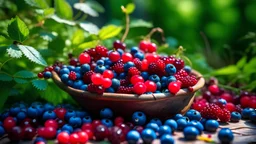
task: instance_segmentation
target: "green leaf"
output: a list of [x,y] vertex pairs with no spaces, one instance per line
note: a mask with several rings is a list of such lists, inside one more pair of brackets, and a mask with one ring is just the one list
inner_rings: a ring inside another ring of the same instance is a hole
[[24,79],[20,78],[14,78],[14,81],[19,84],[23,84],[28,83],[28,81]]
[[246,56],[245,56],[241,58],[236,64],[237,67],[240,68],[241,68],[246,64],[247,58]]
[[69,25],[74,26],[76,23],[72,21],[64,19],[61,18],[56,15],[52,15],[50,18],[54,20],[59,23],[63,23]]
[[4,73],[1,73],[0,71],[0,81],[12,81],[14,79],[12,77]]
[[25,78],[35,78],[36,76],[36,74],[30,71],[24,70],[22,70],[14,74],[14,77]]
[[0,99],[0,109],[2,110],[3,107],[6,102],[7,99],[9,95],[11,90],[14,85],[12,82],[8,82],[2,83],[4,82],[1,83],[0,81],[0,90],[1,94]]
[[55,7],[57,15],[62,18],[70,20],[70,18],[71,20],[73,16],[73,12],[71,6],[64,0],[55,0]]
[[38,51],[34,48],[30,46],[22,45],[18,45],[18,47],[27,58],[33,62],[34,62],[41,65],[46,66],[47,66],[47,63],[46,62]]
[[103,40],[117,36],[121,31],[122,29],[122,27],[113,25],[109,25],[104,27],[99,31],[99,37],[102,41]]
[[40,90],[46,90],[47,86],[47,81],[45,80],[41,80],[35,79],[37,80],[32,80],[32,85],[36,88]]
[[3,30],[0,32],[0,36],[2,36],[6,39],[10,39],[10,38],[7,33],[6,30]]
[[43,13],[45,17],[48,17],[54,14],[55,10],[54,8],[49,8],[45,9]]
[[44,0],[25,0],[25,2],[31,6],[44,9],[49,7],[46,1]]
[[56,38],[57,34],[58,33],[53,32],[49,33],[51,32],[40,32],[39,36],[45,40],[47,41],[51,41]]
[[126,12],[127,14],[131,14],[135,9],[135,4],[131,3],[130,3],[126,5]]
[[132,20],[130,24],[130,28],[138,27],[142,27],[151,28],[153,27],[153,24],[150,22],[145,21],[141,19],[136,19],[138,20]]
[[48,43],[48,49],[51,49],[57,52],[62,52],[65,46],[65,40],[62,38],[58,36],[59,37],[57,37],[52,41]]
[[100,15],[86,3],[75,3],[74,6],[74,8],[83,12],[86,14],[91,15],[89,16],[96,17]]
[[77,45],[82,43],[84,40],[85,36],[84,35],[84,31],[80,29],[76,30],[78,31],[75,31],[71,40],[73,45]]
[[88,34],[98,34],[99,30],[99,28],[97,27],[98,26],[92,23],[81,23],[79,24],[81,28],[88,32],[90,33]]
[[240,71],[237,66],[233,65],[228,65],[230,66],[227,66],[223,68],[221,68],[217,70],[212,73],[214,75],[229,75],[238,74]]
[[94,40],[92,41],[86,42],[79,45],[78,48],[81,49],[85,49],[94,47],[98,44],[98,40]]
[[103,6],[96,1],[94,0],[90,0],[85,2],[93,9],[99,12],[103,13],[105,10]]
[[27,40],[27,38],[29,34],[29,30],[24,22],[17,16],[16,17],[11,19],[7,28],[7,30],[9,37],[13,40],[17,40],[15,41],[23,42],[26,38]]
[[246,65],[244,65],[243,69],[243,73],[247,75],[249,75],[256,72],[256,57],[252,58]]
[[15,58],[21,58],[22,57],[22,53],[17,46],[18,45],[11,44],[13,45],[11,45],[7,48],[7,52],[10,57]]

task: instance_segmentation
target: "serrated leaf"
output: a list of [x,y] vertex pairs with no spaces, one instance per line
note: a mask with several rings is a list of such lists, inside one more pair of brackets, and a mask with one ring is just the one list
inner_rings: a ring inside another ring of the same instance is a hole
[[74,8],[83,12],[86,14],[91,15],[89,16],[96,17],[100,15],[86,3],[75,3],[74,6]]
[[84,31],[80,29],[76,30],[78,31],[75,31],[73,35],[71,40],[73,45],[76,45],[81,44],[84,40],[85,36],[84,35]]
[[29,34],[29,30],[24,22],[17,16],[16,17],[11,19],[7,28],[7,30],[9,37],[13,40],[17,40],[15,41],[23,42],[26,38],[27,40],[27,38]]
[[103,13],[105,10],[103,6],[101,4],[94,0],[90,0],[85,2],[93,9],[99,12]]
[[48,85],[46,80],[41,80],[35,79],[37,80],[32,80],[32,85],[36,88],[40,90],[46,90],[47,86]]
[[99,32],[99,28],[97,27],[98,26],[92,23],[81,23],[79,24],[81,28],[88,32],[90,33],[88,34],[98,34]]
[[28,81],[24,79],[20,78],[14,78],[14,81],[19,84],[23,84],[28,83]]
[[44,9],[49,7],[46,1],[44,0],[25,0],[25,2],[31,6]]
[[122,29],[122,27],[113,25],[109,25],[104,27],[99,31],[99,37],[102,41],[103,40],[117,36],[121,31]]
[[79,45],[78,48],[81,49],[85,49],[94,47],[98,44],[98,40],[94,40],[92,41],[86,42]]
[[132,20],[130,24],[130,28],[138,27],[142,27],[151,28],[153,27],[153,24],[150,22],[145,21],[141,19],[136,19],[138,20]]
[[22,45],[18,45],[18,47],[27,58],[33,62],[34,62],[41,65],[46,66],[47,66],[47,63],[46,62],[38,51],[34,48],[30,46]]
[[233,65],[230,65],[223,68],[219,68],[221,69],[216,70],[211,74],[215,75],[230,75],[239,73],[240,71],[237,66]]
[[47,41],[51,41],[57,37],[57,34],[53,32],[52,33],[48,32],[40,32],[39,36],[45,40]]
[[15,58],[21,58],[22,57],[22,53],[17,46],[18,45],[11,44],[13,45],[11,45],[7,48],[7,52],[10,57]]
[[130,3],[126,5],[126,12],[127,14],[131,14],[135,9],[135,4],[131,3]]
[[63,19],[59,17],[56,15],[52,15],[50,18],[54,20],[59,23],[62,23],[73,26],[73,25],[77,24],[74,22],[69,20]]
[[12,77],[4,73],[0,73],[0,81],[12,81],[14,79]]
[[36,77],[36,74],[30,71],[24,70],[22,70],[14,74],[14,77],[25,78],[32,78]]
[[57,15],[62,18],[70,20],[70,18],[71,20],[73,16],[73,12],[71,6],[64,0],[55,0],[55,7]]

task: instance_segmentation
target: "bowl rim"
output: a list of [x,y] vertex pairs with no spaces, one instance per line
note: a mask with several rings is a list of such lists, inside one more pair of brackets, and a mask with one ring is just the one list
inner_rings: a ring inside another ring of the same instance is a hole
[[186,88],[181,89],[174,95],[170,93],[149,94],[144,94],[140,95],[134,94],[112,93],[104,93],[101,95],[73,88],[64,84],[61,80],[58,74],[54,71],[52,71],[52,78],[55,83],[59,87],[63,90],[70,94],[71,96],[84,97],[92,99],[105,100],[118,101],[122,100],[123,101],[145,101],[150,100],[148,101],[155,100],[163,100],[163,99],[175,96],[182,96],[190,94],[190,95],[195,93],[198,90],[204,86],[205,82],[205,81],[202,75],[198,71],[194,70],[192,70],[192,74],[194,74],[198,79],[199,77],[197,84],[193,86],[192,87],[193,91],[190,91]]

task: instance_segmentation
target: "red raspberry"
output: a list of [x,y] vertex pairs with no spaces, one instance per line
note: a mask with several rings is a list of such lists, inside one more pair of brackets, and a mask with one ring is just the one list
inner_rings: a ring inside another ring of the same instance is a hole
[[95,85],[92,83],[88,85],[88,91],[93,93],[102,94],[103,94],[103,93],[105,89],[104,90],[103,86],[99,85]]
[[140,75],[141,72],[135,67],[130,67],[128,71],[128,75],[132,76],[135,75]]
[[120,81],[120,85],[123,86],[125,86],[129,85],[129,80],[125,79],[121,79]]
[[219,113],[218,118],[219,118],[221,122],[226,122],[230,121],[231,116],[229,110],[225,109],[222,109],[221,113]]
[[173,64],[176,68],[178,70],[182,69],[184,66],[184,61],[183,60],[178,58],[178,60],[177,58]]
[[156,62],[156,64],[159,69],[159,70],[163,71],[165,68],[165,64],[163,60],[158,59]]
[[174,60],[176,59],[167,57],[163,57],[161,58],[166,65],[168,64],[172,64],[176,61]]
[[204,108],[201,112],[202,117],[208,119],[216,119],[216,120],[218,119],[218,115],[221,113],[221,109],[218,105],[214,104],[210,104]]
[[76,80],[77,77],[75,72],[71,71],[69,74],[69,79],[72,80]]
[[136,68],[139,70],[141,70],[142,63],[138,58],[134,58],[136,59],[133,59],[133,63],[134,63]]
[[197,82],[197,80],[195,76],[194,75],[188,76],[190,75],[184,77],[178,78],[177,79],[182,82],[182,86],[183,88],[186,87],[194,86]]
[[197,101],[199,102],[195,102],[192,104],[192,108],[200,112],[207,106],[207,103],[205,102]]
[[83,81],[86,85],[87,84],[91,83],[91,76],[95,73],[91,70],[87,72],[83,75]]
[[89,53],[88,54],[92,57],[93,57],[97,55],[96,49],[94,48],[90,48],[92,49],[89,49],[83,52]]
[[108,49],[106,47],[99,45],[95,47],[96,53],[103,57],[107,57],[108,56],[107,51],[108,53]]
[[113,70],[117,73],[119,74],[123,72],[124,72],[124,64],[122,62],[118,62],[116,63],[112,66],[112,70]]
[[133,87],[120,86],[117,91],[117,93],[121,93],[132,94],[133,92]]
[[188,75],[188,74],[184,69],[180,69],[182,70],[177,71],[174,76],[176,76],[174,77],[178,80],[182,78],[183,77],[189,76]]

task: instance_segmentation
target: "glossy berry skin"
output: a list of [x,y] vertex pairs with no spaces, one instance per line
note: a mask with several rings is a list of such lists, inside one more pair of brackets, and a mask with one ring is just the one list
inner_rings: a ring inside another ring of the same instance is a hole
[[126,139],[129,144],[135,144],[139,141],[140,137],[140,133],[139,132],[135,130],[132,130],[128,132],[126,136]]
[[241,115],[242,113],[242,118],[245,119],[249,119],[251,113],[256,111],[252,108],[245,108],[244,110],[243,108]]
[[168,86],[168,89],[170,93],[175,94],[179,91],[181,87],[181,83],[176,81],[172,82],[170,82]]
[[164,124],[165,125],[169,126],[172,130],[174,132],[177,128],[177,122],[175,120],[171,119],[167,119]]
[[109,133],[109,132],[108,128],[104,125],[101,124],[97,126],[94,131],[94,135],[97,141],[99,141],[103,140],[108,137]]
[[79,137],[79,142],[82,144],[86,143],[88,140],[89,139],[87,133],[82,131],[81,131],[77,133]]
[[141,134],[141,138],[142,138],[144,143],[148,144],[152,143],[153,140],[156,139],[157,136],[156,135],[155,131],[151,129],[147,128],[143,130]]
[[251,112],[250,117],[250,121],[254,123],[256,123],[256,112]]
[[38,78],[43,78],[44,76],[45,75],[41,72],[37,74]]
[[79,56],[79,61],[81,65],[90,63],[91,59],[90,55],[86,53],[81,53]]
[[205,126],[205,130],[211,132],[215,132],[219,126],[219,124],[217,120],[214,120],[210,119],[206,121]]
[[56,119],[57,117],[54,111],[46,111],[45,113],[44,111],[43,117],[42,117],[44,121],[51,119]]
[[105,70],[102,75],[104,77],[102,78],[107,78],[111,79],[115,76],[114,75],[113,71],[109,70]]
[[5,130],[4,130],[3,126],[0,126],[0,137],[1,137],[5,134]]
[[168,75],[174,75],[176,73],[176,69],[174,65],[170,64],[167,64],[165,67],[165,71],[166,71]]
[[159,127],[162,126],[162,121],[161,120],[157,118],[152,118],[154,119],[151,119],[149,123],[156,123]]
[[64,119],[65,115],[67,111],[65,108],[56,108],[54,111],[59,119],[65,120]]
[[103,83],[103,79],[102,75],[98,73],[94,73],[91,77],[91,82],[92,80],[93,84],[97,85],[101,85]]
[[140,95],[145,93],[147,89],[146,85],[143,83],[136,83],[133,87],[133,92],[136,94]]
[[201,119],[201,115],[200,112],[199,112],[195,110],[191,110],[193,109],[189,110],[185,115],[186,116],[191,120],[195,120],[199,121]]
[[63,131],[68,131],[70,133],[74,132],[73,131],[73,127],[68,124],[64,124],[66,125],[62,125],[64,126],[60,129]]
[[67,121],[69,121],[70,118],[74,116],[76,116],[76,112],[72,110],[68,110],[65,114],[64,119]]
[[69,123],[68,121],[69,125],[71,125],[73,128],[77,128],[81,126],[82,124],[82,119],[79,117],[73,116],[69,119]]
[[114,123],[116,126],[123,123],[124,122],[124,118],[122,117],[116,117],[114,121]]
[[218,86],[214,84],[214,85],[209,86],[208,89],[211,93],[211,94],[216,95],[218,95],[220,91],[219,87]]
[[149,123],[144,127],[147,128],[154,130],[156,133],[159,129],[159,126],[155,123]]
[[113,122],[109,119],[102,119],[101,122],[102,124],[108,127],[108,128],[113,126]]
[[138,111],[134,113],[133,112],[132,119],[133,123],[136,125],[142,126],[143,125],[146,123],[146,115],[142,112]]
[[32,118],[36,118],[39,114],[39,113],[36,107],[34,106],[32,106],[27,109],[27,113],[28,117]]
[[120,127],[115,126],[110,128],[109,129],[109,133],[108,138],[109,142],[111,142],[113,144],[120,144],[120,143],[125,141],[125,135]]
[[170,127],[166,125],[163,125],[159,127],[158,133],[160,137],[165,134],[172,134],[172,131]]
[[187,125],[188,121],[185,119],[183,118],[181,118],[176,121],[177,123],[177,129],[179,130],[183,130]]
[[199,134],[199,133],[198,129],[193,126],[189,126],[185,127],[183,131],[184,137],[186,140],[195,140]]
[[157,84],[152,81],[148,80],[145,82],[145,84],[147,89],[145,90],[148,92],[155,92],[157,89]]
[[18,141],[22,139],[23,139],[24,133],[23,129],[21,127],[17,126],[16,126],[12,128],[11,131],[8,132],[8,138],[12,141]]
[[125,50],[126,48],[126,44],[121,42],[120,40],[116,40],[113,44],[113,46],[116,50],[119,49]]
[[52,73],[48,71],[46,71],[46,73],[45,71],[43,75],[45,79],[48,79],[52,77]]
[[109,108],[103,108],[100,112],[100,117],[103,119],[109,119],[113,117],[113,111]]
[[14,118],[12,117],[8,117],[4,119],[6,120],[3,121],[3,126],[7,132],[11,131],[13,127],[17,126],[16,125],[16,122]]
[[70,144],[75,144],[79,143],[79,135],[76,133],[74,133],[69,136],[69,140]]
[[82,119],[82,123],[91,123],[92,122],[92,118],[90,116],[86,116]]
[[27,116],[26,112],[22,111],[20,111],[17,115],[16,117],[18,121],[19,122],[23,121]]
[[234,137],[233,132],[228,128],[222,128],[218,133],[218,139],[219,139],[221,143],[231,143],[233,141]]
[[105,88],[110,88],[112,84],[112,80],[109,78],[103,78],[102,86]]
[[233,122],[239,122],[241,119],[241,114],[238,112],[233,112],[231,113],[231,117],[230,121]]
[[64,131],[60,133],[57,135],[58,144],[59,143],[64,144],[68,144],[69,143],[69,139],[70,137],[68,133]]
[[109,53],[109,58],[112,62],[116,62],[121,58],[120,54],[116,51],[113,51]]
[[54,120],[47,120],[44,124],[45,127],[55,127],[53,128],[58,129],[58,123]]
[[150,42],[146,41],[144,41],[144,40],[140,42],[139,45],[139,49],[145,52],[149,51],[148,50],[148,46]]
[[174,116],[174,120],[176,120],[176,121],[181,118],[183,118],[183,115],[181,114],[177,114]]
[[[130,82],[134,85],[139,82],[142,82],[143,84],[144,80],[143,77],[138,75],[133,75],[130,80]],[[146,86],[146,83],[145,84]]]
[[188,122],[187,126],[193,126],[197,128],[200,134],[201,134],[204,129],[204,127],[199,121],[193,120],[189,122]]
[[23,128],[24,134],[23,139],[30,140],[31,140],[35,137],[36,133],[36,129],[30,126],[25,127]]
[[122,54],[122,59],[124,63],[131,61],[132,61],[133,58],[131,54],[126,52],[127,53]]
[[161,144],[174,144],[174,139],[171,134],[165,134],[161,136],[160,139]]

